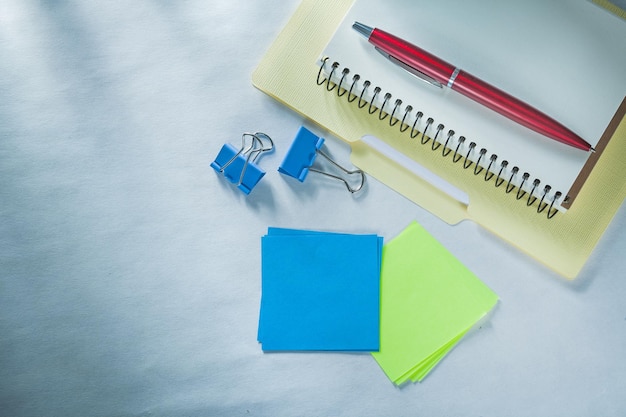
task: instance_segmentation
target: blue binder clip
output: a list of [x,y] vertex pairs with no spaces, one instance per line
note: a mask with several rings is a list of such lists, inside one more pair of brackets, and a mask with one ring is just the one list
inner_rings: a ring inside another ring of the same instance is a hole
[[[350,192],[354,193],[362,189],[365,182],[365,175],[363,171],[359,169],[350,171],[343,167],[333,160],[325,153],[320,149],[324,143],[324,139],[319,137],[309,130],[302,126],[299,130],[284,159],[278,169],[281,173],[295,178],[301,182],[305,180],[309,172],[315,172],[342,181]],[[352,187],[346,179],[340,176],[326,172],[318,168],[312,167],[318,153],[334,166],[338,168],[348,175],[360,174],[360,182],[356,187]]]
[[[263,153],[273,150],[274,146],[272,139],[266,134],[261,132],[255,133],[244,133],[242,136],[242,144],[239,150],[230,144],[224,144],[211,166],[219,173],[223,174],[230,182],[235,184],[244,194],[249,194],[252,190],[266,173],[254,162]],[[264,142],[264,139],[268,141],[269,145]],[[250,145],[245,145],[248,140]]]

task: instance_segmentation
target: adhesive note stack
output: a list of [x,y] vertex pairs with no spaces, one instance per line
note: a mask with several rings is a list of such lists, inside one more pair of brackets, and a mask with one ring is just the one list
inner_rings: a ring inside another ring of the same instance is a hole
[[375,351],[379,350],[380,280],[382,238],[375,235],[357,235],[270,228],[267,235],[262,238],[262,291],[258,338],[264,351],[329,351]]
[[444,247],[417,223],[412,223],[398,236],[384,246],[381,274],[381,340],[380,351],[372,354],[388,377],[397,385],[410,381],[421,381],[467,332],[491,310],[497,301],[497,296]]
[[258,337],[264,351],[370,351],[391,381],[399,385],[409,381],[421,381],[462,338],[478,322],[494,307],[498,297],[444,247],[417,223],[412,223],[398,236],[383,247],[381,237],[374,235],[357,235],[270,228],[262,240],[262,290]]

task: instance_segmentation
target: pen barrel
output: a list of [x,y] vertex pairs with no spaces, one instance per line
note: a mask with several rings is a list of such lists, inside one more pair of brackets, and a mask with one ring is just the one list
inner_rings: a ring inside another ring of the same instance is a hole
[[575,133],[560,123],[540,111],[503,91],[463,71],[419,47],[380,29],[374,29],[369,37],[369,42],[410,67],[431,78],[443,85],[447,86],[486,107],[527,128],[554,140],[587,151],[591,150],[591,145]]
[[590,151],[591,145],[575,133],[551,117],[522,101],[468,73],[460,70],[451,87],[455,91],[465,96],[523,126],[547,137],[582,150]]
[[438,82],[446,86],[456,67],[419,47],[380,29],[374,29],[369,38],[369,42],[383,50],[390,55]]

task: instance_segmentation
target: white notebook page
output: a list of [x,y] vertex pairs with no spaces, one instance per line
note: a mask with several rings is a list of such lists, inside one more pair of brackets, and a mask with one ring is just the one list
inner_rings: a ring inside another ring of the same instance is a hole
[[626,94],[626,22],[590,2],[582,0],[554,0],[549,2],[538,0],[497,2],[485,0],[462,1],[446,0],[357,0],[323,53],[331,63],[335,61],[351,70],[348,79],[355,73],[372,82],[368,95],[376,85],[381,87],[380,99],[386,91],[393,96],[386,110],[391,110],[396,99],[403,99],[402,107],[412,105],[414,115],[419,110],[436,121],[430,131],[440,123],[456,132],[455,138],[466,136],[465,149],[470,142],[476,142],[475,156],[482,147],[489,151],[480,163],[487,166],[492,153],[498,155],[498,163],[507,159],[509,171],[514,165],[520,168],[517,181],[525,171],[531,175],[524,187],[530,191],[534,179],[541,180],[540,190],[547,184],[552,187],[552,193],[560,191],[566,194],[589,156],[587,152],[556,142],[515,123],[448,89],[440,89],[421,81],[384,58],[359,34],[350,27],[355,21],[384,30],[415,44],[439,57],[526,102],[559,121],[595,146]]

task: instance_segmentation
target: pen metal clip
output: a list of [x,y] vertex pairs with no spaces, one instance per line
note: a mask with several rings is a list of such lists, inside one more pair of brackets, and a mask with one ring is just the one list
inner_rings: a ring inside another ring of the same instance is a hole
[[416,69],[395,57],[394,57],[377,47],[375,47],[376,50],[393,63],[399,66],[419,79],[430,84],[439,88],[443,88],[443,84],[428,76],[422,72]]

